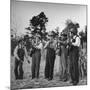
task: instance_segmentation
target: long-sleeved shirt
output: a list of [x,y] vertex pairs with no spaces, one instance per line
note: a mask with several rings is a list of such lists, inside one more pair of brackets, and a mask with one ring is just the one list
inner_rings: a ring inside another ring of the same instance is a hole
[[72,42],[73,47],[74,46],[78,46],[79,48],[80,44],[80,38],[78,36],[74,36],[73,39],[75,39],[75,42]]
[[14,57],[18,59],[19,61],[19,58],[17,54],[18,48],[18,47],[17,45],[14,51]]

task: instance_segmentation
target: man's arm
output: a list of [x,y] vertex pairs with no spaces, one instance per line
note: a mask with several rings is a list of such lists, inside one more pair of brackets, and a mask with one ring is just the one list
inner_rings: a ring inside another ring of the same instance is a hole
[[43,46],[41,42],[38,46],[35,47],[38,49],[42,49]]
[[25,55],[25,57],[28,63],[30,63],[29,59],[28,58],[28,54],[26,48],[27,47],[24,47]]
[[49,44],[49,41],[45,44],[44,49],[46,49]]
[[58,42],[62,45],[67,45],[68,44],[67,41],[60,41]]
[[19,61],[20,59],[17,54],[18,48],[18,47],[17,45],[14,51],[14,57],[18,59]]

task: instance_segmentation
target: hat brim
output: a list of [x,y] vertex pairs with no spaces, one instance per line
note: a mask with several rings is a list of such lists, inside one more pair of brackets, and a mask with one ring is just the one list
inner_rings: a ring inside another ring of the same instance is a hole
[[52,35],[47,35],[50,36],[54,36]]

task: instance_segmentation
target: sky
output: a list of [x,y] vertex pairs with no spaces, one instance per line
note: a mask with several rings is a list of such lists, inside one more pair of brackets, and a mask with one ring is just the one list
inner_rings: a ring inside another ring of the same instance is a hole
[[57,27],[59,27],[59,30],[62,31],[65,27],[65,22],[67,19],[71,19],[74,22],[78,22],[80,25],[80,30],[84,28],[85,25],[87,25],[86,18],[86,8],[88,8],[84,5],[71,5],[67,4],[53,3],[49,3],[37,2],[23,1],[19,1],[11,0],[11,27],[12,29],[16,29],[18,34],[21,34],[26,32],[25,28],[29,26],[29,21],[32,17],[37,15],[41,12],[43,11],[48,18],[48,22],[46,26],[46,30],[48,31],[53,30]]

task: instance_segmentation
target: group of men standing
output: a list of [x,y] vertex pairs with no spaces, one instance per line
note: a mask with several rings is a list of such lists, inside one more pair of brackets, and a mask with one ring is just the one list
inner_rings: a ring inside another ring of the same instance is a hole
[[[62,32],[62,36],[60,41],[57,37],[54,37],[52,32],[49,33],[47,39],[48,37],[48,41],[41,40],[41,39],[40,35],[36,35],[35,39],[35,43],[32,43],[32,48],[30,48],[30,55],[32,58],[32,65],[31,69],[32,73],[32,79],[37,78],[37,79],[39,78],[39,74],[41,58],[41,52],[42,48],[43,48],[47,50],[46,52],[45,71],[44,70],[45,79],[50,80],[54,79],[53,78],[54,66],[56,56],[56,52],[58,48],[59,49],[59,53],[61,62],[61,66],[62,70],[61,68],[60,80],[65,81],[69,80],[68,79],[68,55],[69,57],[69,69],[70,75],[69,75],[71,79],[71,83],[74,85],[77,85],[79,81],[79,69],[78,67],[79,53],[80,39],[78,35],[77,34],[77,28],[73,27],[70,30],[70,38],[67,38],[67,34],[63,33]],[[20,40],[14,51],[15,61],[15,68],[14,70],[15,74],[15,78],[18,79],[23,79],[23,69],[22,65],[23,67],[24,56],[25,56],[27,61],[29,62],[28,58],[27,57],[27,53],[26,46],[24,45],[22,40]],[[45,45],[43,44],[44,42],[45,44]]]

